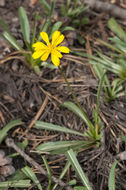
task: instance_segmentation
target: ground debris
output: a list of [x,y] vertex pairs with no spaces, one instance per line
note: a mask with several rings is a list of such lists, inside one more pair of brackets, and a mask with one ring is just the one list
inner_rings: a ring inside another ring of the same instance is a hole
[[2,150],[0,150],[0,181],[4,181],[5,179],[5,177],[7,177],[11,175],[15,172],[15,168],[13,167],[11,161],[12,163],[12,159],[5,156],[5,152]]

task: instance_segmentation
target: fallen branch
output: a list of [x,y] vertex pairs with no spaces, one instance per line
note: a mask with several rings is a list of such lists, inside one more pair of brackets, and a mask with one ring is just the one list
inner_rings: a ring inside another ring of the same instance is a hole
[[113,4],[111,4],[107,2],[102,2],[98,0],[85,0],[85,4],[89,5],[90,8],[100,12],[105,12],[111,15],[112,16],[123,19],[126,19],[126,9],[122,8],[119,7]]
[[[45,176],[48,177],[48,174],[47,173],[42,166],[41,166],[30,157],[25,153],[14,143],[13,139],[9,138],[7,138],[6,141],[7,146],[12,148],[16,151],[28,162],[38,170]],[[59,185],[63,188],[67,190],[73,190],[73,188],[67,185],[61,180],[56,178],[57,177],[52,176],[51,179],[52,177],[52,181]]]

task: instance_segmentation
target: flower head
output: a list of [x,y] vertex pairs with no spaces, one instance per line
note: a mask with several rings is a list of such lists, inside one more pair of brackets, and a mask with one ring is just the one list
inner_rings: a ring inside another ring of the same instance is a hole
[[46,61],[51,53],[51,59],[53,64],[58,67],[60,63],[60,58],[62,58],[62,54],[60,53],[68,53],[70,52],[69,48],[65,47],[67,46],[62,46],[62,43],[64,39],[64,35],[59,31],[55,31],[52,35],[52,42],[50,43],[48,35],[46,32],[41,32],[40,35],[43,40],[46,44],[45,46],[45,44],[41,42],[37,42],[32,45],[33,46],[35,51],[32,55],[33,59],[37,59],[41,57],[42,62],[43,61]]

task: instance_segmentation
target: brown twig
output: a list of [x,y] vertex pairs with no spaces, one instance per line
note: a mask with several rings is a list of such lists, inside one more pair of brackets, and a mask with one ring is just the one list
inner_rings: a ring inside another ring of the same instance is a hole
[[122,8],[119,7],[113,4],[111,4],[107,2],[102,2],[98,0],[85,0],[85,4],[89,5],[89,7],[93,9],[101,12],[105,12],[111,15],[122,19],[126,19],[126,9]]
[[[38,170],[45,176],[48,177],[48,174],[47,173],[42,166],[41,166],[30,157],[25,153],[14,143],[13,139],[9,138],[7,138],[6,141],[7,146],[12,148],[17,152],[28,162]],[[52,181],[59,185],[67,190],[72,190],[74,189],[64,183],[62,180],[55,178],[57,177],[52,176],[51,179],[52,177]]]

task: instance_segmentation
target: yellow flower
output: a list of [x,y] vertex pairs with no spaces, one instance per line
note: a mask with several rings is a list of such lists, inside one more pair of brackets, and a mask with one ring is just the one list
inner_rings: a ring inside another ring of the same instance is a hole
[[33,46],[35,51],[32,55],[33,59],[37,59],[41,57],[42,62],[43,61],[46,61],[51,53],[51,59],[54,65],[58,67],[60,63],[60,58],[62,58],[62,54],[60,53],[68,53],[70,52],[69,48],[65,47],[67,46],[62,46],[61,41],[62,43],[64,39],[64,35],[59,31],[55,31],[52,35],[52,41],[50,44],[49,38],[46,32],[41,32],[40,35],[43,40],[47,45],[45,45],[45,44],[41,42],[37,42],[32,45]]

